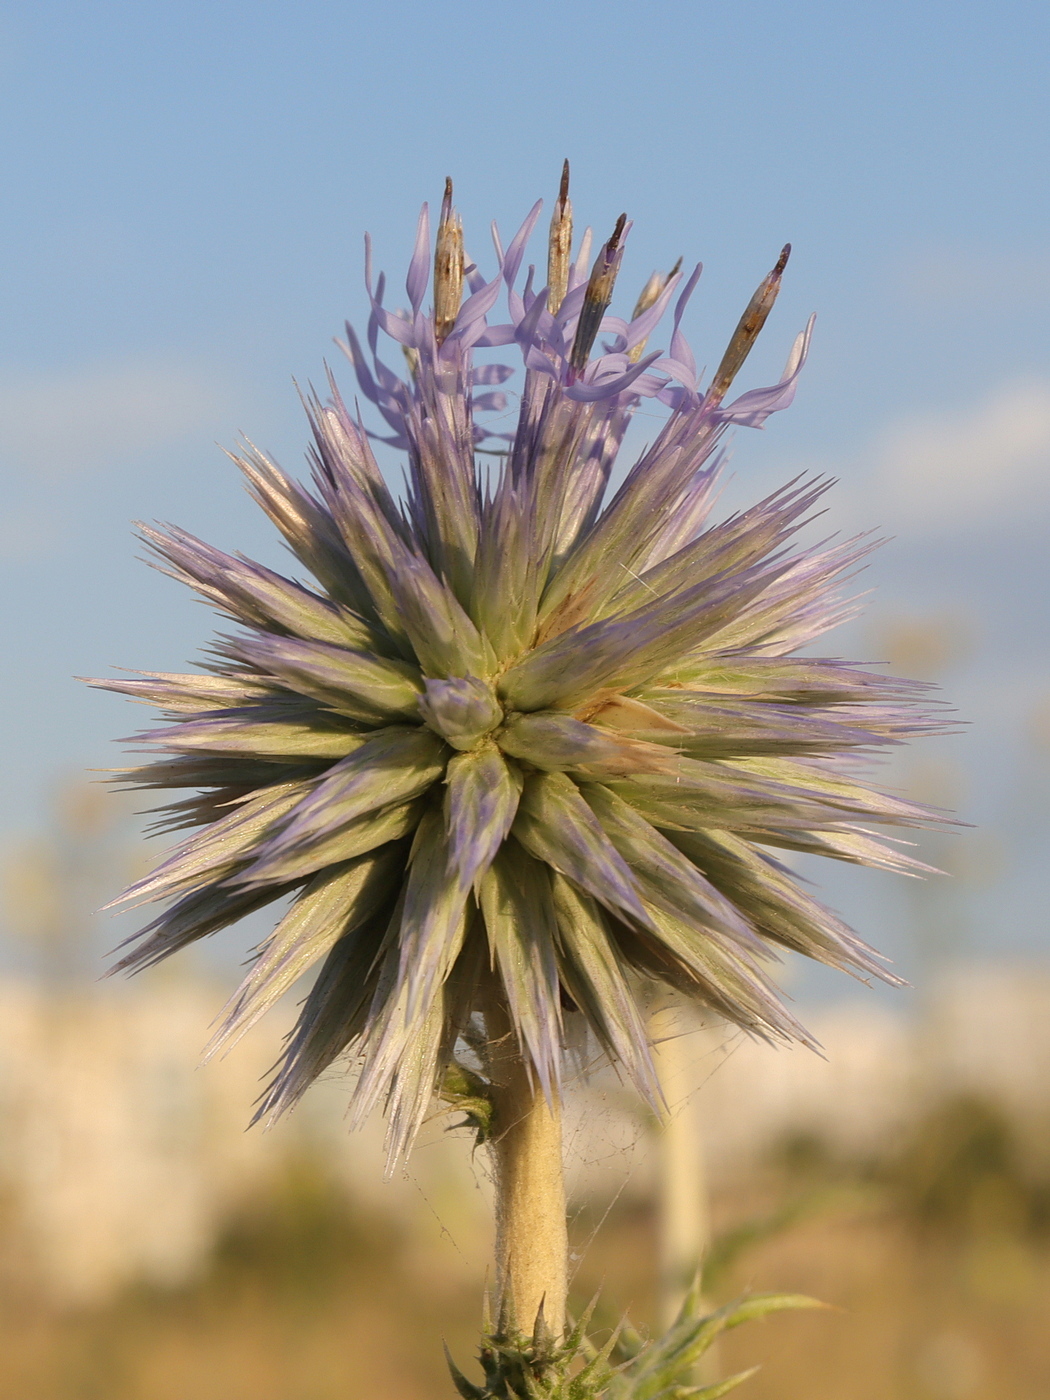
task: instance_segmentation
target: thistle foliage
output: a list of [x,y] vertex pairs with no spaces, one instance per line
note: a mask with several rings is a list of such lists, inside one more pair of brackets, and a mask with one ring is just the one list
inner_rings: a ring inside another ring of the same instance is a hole
[[823,1304],[804,1295],[775,1293],[747,1295],[711,1312],[705,1311],[698,1277],[668,1333],[648,1341],[622,1323],[600,1347],[586,1335],[594,1304],[558,1339],[545,1328],[541,1309],[531,1336],[519,1333],[507,1317],[483,1336],[478,1358],[484,1375],[483,1384],[475,1384],[461,1372],[445,1350],[452,1379],[462,1400],[625,1400],[719,1400],[756,1372],[757,1366],[699,1387],[692,1383],[697,1364],[725,1331],[782,1311],[821,1308]]
[[[811,329],[798,336],[779,384],[724,398],[775,298],[787,253],[759,287],[706,391],[679,323],[701,270],[651,278],[630,321],[607,312],[629,227],[622,220],[589,269],[589,231],[572,261],[571,209],[564,183],[551,226],[548,288],[517,287],[538,204],[505,250],[496,236],[497,275],[489,282],[466,258],[449,188],[437,233],[433,313],[423,310],[431,260],[426,206],[406,282],[409,311],[388,311],[368,253],[368,354],[349,327],[345,347],[361,387],[408,461],[405,500],[395,499],[377,465],[369,433],[330,380],[328,397],[310,396],[312,486],[299,485],[252,445],[234,459],[309,583],[213,548],[176,527],[143,531],[160,564],[233,621],[199,671],[93,682],[159,707],[168,720],[138,738],[158,755],[120,775],[135,787],[192,791],[161,809],[161,828],[192,830],[124,900],[168,902],[116,965],[137,971],[287,895],[292,900],[227,1008],[212,1048],[234,1040],[310,968],[318,971],[259,1112],[283,1111],[340,1056],[357,1064],[352,1121],[386,1102],[395,1155],[407,1147],[486,997],[504,998],[524,1057],[545,1092],[556,1092],[569,1019],[585,1022],[601,1047],[650,1098],[657,1094],[638,994],[648,980],[668,983],[756,1036],[807,1039],[777,996],[763,965],[784,948],[863,975],[887,976],[873,952],[794,881],[781,853],[804,851],[900,871],[917,867],[871,828],[925,823],[929,812],[871,788],[855,770],[876,750],[932,725],[914,685],[799,652],[849,612],[835,591],[872,546],[866,538],[802,549],[792,542],[828,485],[799,479],[740,514],[711,524],[727,429],[760,424],[792,400]],[[610,474],[633,411],[646,400],[665,406],[666,420],[610,497]],[[504,437],[481,426],[480,415],[507,414],[509,365],[474,362],[477,348],[517,346],[525,366],[514,431]],[[398,375],[378,355],[380,332],[399,343],[410,368]],[[649,337],[674,303],[669,350],[645,353]],[[501,290],[511,319],[489,322]]]

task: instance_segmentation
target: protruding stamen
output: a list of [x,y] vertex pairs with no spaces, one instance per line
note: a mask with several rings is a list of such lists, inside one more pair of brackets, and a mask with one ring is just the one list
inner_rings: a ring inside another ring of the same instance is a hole
[[[635,320],[654,304],[669,282],[680,270],[683,260],[680,256],[668,274],[664,274],[654,271],[643,288],[633,311],[631,321]],[[647,341],[647,337],[632,348],[628,357],[632,363],[637,363],[643,354]]]
[[592,269],[570,356],[570,364],[577,373],[583,372],[604,315],[610,304],[622,256],[621,240],[626,223],[626,214],[620,214],[610,239],[601,249]]
[[632,314],[631,320],[636,319],[654,305],[659,296],[665,288],[670,280],[680,269],[683,263],[680,256],[669,273],[653,272],[640,293]]
[[434,269],[434,323],[436,343],[440,346],[452,330],[461,305],[464,274],[464,259],[462,225],[458,215],[452,206],[452,180],[446,178],[439,225],[437,230]]
[[786,244],[776,265],[759,286],[744,313],[731,339],[705,398],[705,404],[711,406],[720,403],[747,357],[771,310],[779,292],[782,274],[789,258],[792,245]]
[[565,159],[563,166],[559,191],[550,225],[547,280],[548,288],[547,307],[553,316],[560,308],[567,291],[571,259],[572,227],[572,207],[568,196],[569,184],[569,160]]

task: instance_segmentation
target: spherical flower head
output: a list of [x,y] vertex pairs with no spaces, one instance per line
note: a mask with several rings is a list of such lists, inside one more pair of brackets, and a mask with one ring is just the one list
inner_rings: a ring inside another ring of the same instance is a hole
[[[377,466],[368,430],[337,392],[311,399],[313,489],[303,488],[252,446],[234,460],[311,582],[301,583],[173,529],[144,531],[164,566],[236,622],[198,674],[95,681],[163,708],[170,722],[139,737],[166,756],[121,775],[141,787],[198,790],[164,809],[169,828],[198,828],[123,899],[174,901],[139,934],[118,967],[138,970],[286,895],[293,899],[230,1003],[214,1045],[236,1038],[309,968],[320,967],[260,1112],[281,1111],[340,1056],[357,1065],[352,1118],[386,1101],[395,1156],[408,1146],[459,1045],[478,1035],[477,1013],[499,998],[536,1082],[556,1093],[569,1019],[579,1020],[650,1099],[657,1096],[640,999],[648,982],[667,983],[749,1032],[769,1038],[808,1038],[779,1000],[764,965],[785,948],[864,975],[887,976],[876,956],[797,884],[777,853],[799,851],[898,870],[917,866],[871,833],[873,824],[924,824],[930,813],[862,783],[850,762],[931,725],[916,686],[799,652],[845,615],[834,589],[871,546],[865,539],[802,550],[791,543],[828,484],[797,480],[743,513],[710,525],[727,427],[756,426],[792,400],[812,327],[798,336],[779,384],[725,399],[776,297],[788,250],[756,291],[706,391],[679,323],[701,270],[651,278],[629,322],[609,313],[629,225],[622,217],[590,266],[588,231],[572,261],[572,215],[565,178],[551,223],[547,288],[516,287],[538,204],[505,250],[496,235],[496,276],[487,282],[466,254],[448,185],[435,246],[433,313],[424,309],[432,259],[426,206],[406,282],[409,310],[387,311],[367,253],[368,357],[350,328],[344,350],[409,468],[406,500],[395,500]],[[633,410],[646,398],[666,406],[665,423],[607,501],[609,477]],[[481,426],[484,413],[506,414],[511,366],[473,361],[476,347],[516,346],[525,364],[515,431],[504,438]],[[380,332],[400,344],[410,371],[398,375],[378,356]],[[668,350],[645,349],[673,300]],[[489,321],[502,289],[510,320]]]

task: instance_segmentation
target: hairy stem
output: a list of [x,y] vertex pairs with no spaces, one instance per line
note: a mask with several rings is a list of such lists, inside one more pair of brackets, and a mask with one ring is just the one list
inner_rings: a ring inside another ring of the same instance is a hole
[[704,1075],[711,1071],[706,1036],[691,1008],[669,991],[652,1009],[649,1026],[657,1070],[669,1112],[659,1130],[657,1160],[657,1227],[659,1270],[659,1309],[661,1323],[666,1330],[672,1326],[710,1242],[710,1210],[703,1153],[699,1092]]
[[542,1090],[531,1083],[504,1005],[496,1004],[486,1013],[494,1110],[492,1147],[497,1189],[496,1250],[498,1294],[511,1308],[516,1325],[522,1332],[532,1332],[541,1302],[547,1327],[559,1338],[564,1330],[567,1286],[567,1247],[566,1206],[562,1154],[561,1107],[556,1095],[549,1104]]

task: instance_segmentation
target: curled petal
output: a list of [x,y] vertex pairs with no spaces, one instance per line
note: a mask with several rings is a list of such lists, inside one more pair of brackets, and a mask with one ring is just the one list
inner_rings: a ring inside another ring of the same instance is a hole
[[430,234],[428,205],[424,202],[419,216],[416,239],[406,279],[406,291],[414,313],[419,313],[430,277]]
[[501,272],[508,289],[512,287],[517,277],[524,254],[525,248],[542,210],[543,200],[538,200],[513,238],[505,255],[501,260]]
[[811,316],[806,328],[795,340],[781,379],[776,385],[747,392],[716,412],[719,421],[760,428],[771,414],[788,407],[794,399],[798,378],[807,358],[815,317]]
[[[588,382],[580,381],[567,387],[565,391],[567,397],[579,402],[594,402],[617,395],[633,385],[659,358],[659,351],[643,359],[621,374],[613,373],[597,382]],[[597,364],[601,366],[603,362],[598,360]]]

